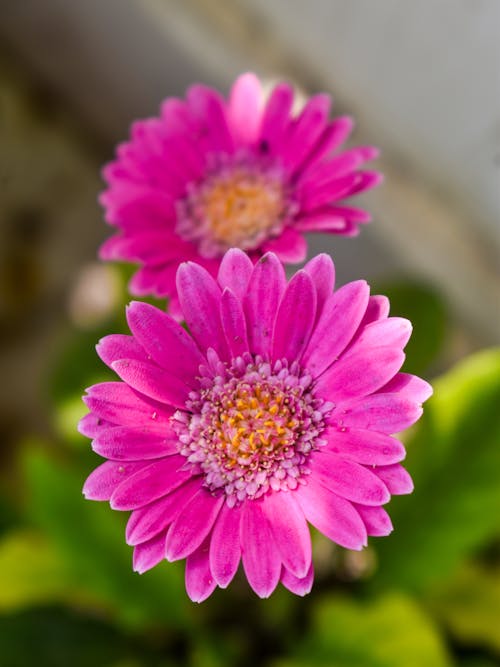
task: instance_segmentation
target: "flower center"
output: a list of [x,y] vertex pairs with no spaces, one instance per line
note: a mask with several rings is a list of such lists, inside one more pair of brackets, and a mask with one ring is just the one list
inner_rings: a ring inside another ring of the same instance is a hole
[[232,247],[250,250],[257,248],[266,238],[278,235],[292,212],[284,177],[281,170],[276,166],[265,165],[247,156],[242,155],[231,160],[219,158],[217,165],[208,172],[203,181],[189,186],[186,197],[178,204],[177,227],[176,231],[183,238],[197,243],[201,254],[208,257],[219,256]]
[[250,355],[233,361],[230,367],[219,362],[201,378],[201,390],[192,394],[185,411],[177,411],[172,420],[179,437],[180,451],[195,468],[196,472],[205,476],[205,484],[212,492],[224,492],[229,505],[234,505],[246,498],[257,498],[270,489],[276,490],[296,488],[302,477],[307,474],[307,459],[311,451],[324,443],[319,437],[324,428],[324,415],[332,406],[314,397],[311,387],[312,379],[294,364],[289,367],[286,360],[276,362],[273,367],[258,357],[254,360]]

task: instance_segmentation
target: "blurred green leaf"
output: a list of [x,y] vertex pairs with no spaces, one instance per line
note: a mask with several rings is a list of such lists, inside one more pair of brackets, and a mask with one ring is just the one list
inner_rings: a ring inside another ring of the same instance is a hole
[[124,533],[125,515],[111,511],[107,504],[85,501],[81,493],[84,476],[51,460],[45,453],[31,449],[26,455],[25,468],[30,494],[27,509],[32,519],[54,542],[68,568],[83,588],[112,608],[118,620],[133,627],[160,625],[175,628],[188,625],[188,603],[184,589],[182,569],[178,564],[162,564],[142,576],[132,572],[132,549],[125,544]]
[[95,618],[89,618],[68,610],[53,608],[40,608],[8,616],[0,616],[0,658],[2,667],[87,667],[91,665],[95,667],[168,667],[175,664],[169,660],[161,657],[154,651],[137,640],[118,632],[115,628]]
[[426,602],[435,615],[445,624],[449,631],[460,643],[475,646],[483,645],[496,652],[500,655],[500,568],[488,569],[475,565],[467,564],[452,581],[443,586],[439,586],[432,590],[426,597]]
[[447,315],[443,301],[433,288],[429,286],[407,282],[393,284],[389,283],[376,286],[371,292],[385,294],[390,300],[390,311],[392,316],[405,317],[411,321],[413,326],[413,334],[405,350],[406,354],[406,360],[403,370],[410,373],[423,374],[428,370],[429,366],[438,356],[445,340]]
[[419,590],[448,575],[459,565],[461,560],[499,532],[500,500],[500,349],[480,352],[463,361],[433,384],[435,393],[424,411],[424,416],[408,444],[408,458],[406,464],[415,481],[414,494],[393,500],[390,510],[395,528],[395,532],[378,544],[379,568],[373,584],[384,587],[391,586]]
[[34,531],[25,529],[7,534],[0,542],[0,611],[9,611],[36,604],[57,601],[64,597],[71,584],[71,578],[66,570],[64,562],[43,536]]
[[392,594],[371,601],[356,601],[340,597],[332,597],[317,604],[313,611],[310,631],[305,639],[292,649],[293,657],[274,662],[275,667],[402,667],[445,667],[451,664],[445,648],[432,622],[412,600],[401,595]]

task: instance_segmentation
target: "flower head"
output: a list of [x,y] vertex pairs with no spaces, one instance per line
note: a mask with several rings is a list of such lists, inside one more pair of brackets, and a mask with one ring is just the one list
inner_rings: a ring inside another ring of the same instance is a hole
[[218,586],[227,587],[241,562],[251,587],[262,597],[269,596],[279,582],[301,596],[310,590],[313,576],[309,522],[341,547],[360,550],[367,542],[367,535],[384,536],[393,528],[384,507],[391,495],[411,492],[412,480],[400,464],[405,454],[402,444],[391,435],[413,424],[422,413],[421,403],[432,393],[428,384],[417,377],[399,372],[412,325],[406,320],[388,316],[387,298],[369,295],[368,284],[359,280],[333,291],[334,266],[326,254],[315,257],[287,283],[281,262],[270,252],[253,265],[247,255],[236,248],[225,253],[216,280],[198,263],[182,263],[177,274],[177,290],[189,333],[169,315],[145,303],[133,302],[126,313],[132,336],[110,335],[100,341],[97,352],[122,380],[92,386],[84,400],[91,411],[80,423],[81,432],[93,439],[93,449],[107,460],[90,475],[83,490],[88,499],[109,500],[113,509],[132,511],[125,536],[134,549],[134,568],[141,573],[163,560],[186,559],[186,586],[191,599],[201,602]]
[[376,185],[381,175],[372,171],[358,171],[359,166],[378,155],[374,147],[358,147],[342,152],[337,151],[352,130],[352,119],[345,117],[329,120],[330,98],[323,94],[312,97],[297,116],[292,113],[293,89],[282,82],[273,89],[266,103],[262,104],[261,84],[253,74],[245,74],[235,81],[227,101],[213,89],[199,85],[190,88],[185,100],[167,99],[162,106],[160,117],[139,121],[133,124],[129,141],[118,146],[116,160],[106,166],[103,172],[108,188],[101,196],[108,222],[118,228],[118,233],[101,247],[101,258],[138,262],[142,265],[132,279],[130,290],[137,295],[152,294],[171,297],[171,312],[180,314],[175,285],[175,272],[180,261],[195,260],[215,276],[222,257],[231,246],[246,250],[254,260],[268,251],[274,251],[282,262],[295,263],[303,261],[307,255],[303,232],[318,231],[346,235],[356,235],[360,223],[369,222],[369,216],[364,210],[344,205],[341,201]]

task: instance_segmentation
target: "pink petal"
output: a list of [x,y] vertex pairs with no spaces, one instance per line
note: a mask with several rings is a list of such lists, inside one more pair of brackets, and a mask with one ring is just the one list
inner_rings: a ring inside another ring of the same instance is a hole
[[123,462],[107,461],[95,469],[89,476],[85,482],[83,489],[84,497],[90,500],[98,500],[105,501],[109,500],[116,488],[123,482],[148,465],[148,462]]
[[228,106],[227,114],[229,126],[236,144],[251,144],[255,142],[257,138],[261,119],[261,111],[260,111],[262,95],[261,87],[259,79],[252,73],[245,73],[237,78],[231,89]]
[[177,289],[183,313],[191,334],[202,351],[212,347],[222,359],[227,357],[227,349],[220,319],[220,306],[221,292],[219,287],[215,281],[205,269],[195,263],[189,262],[180,265],[177,274]]
[[406,453],[402,444],[396,439],[385,434],[374,431],[357,429],[341,430],[329,427],[320,436],[328,441],[327,447],[329,451],[364,465],[386,465],[398,462],[404,459]]
[[185,457],[173,455],[150,464],[140,470],[120,484],[111,496],[110,504],[113,509],[120,510],[133,510],[144,506],[151,502],[168,494],[192,476],[192,471],[181,469],[185,462]]
[[418,377],[410,374],[402,373],[398,373],[381,389],[381,393],[396,393],[400,396],[416,403],[420,404],[426,401],[432,395],[433,390],[430,384]]
[[231,508],[224,504],[214,525],[210,546],[210,566],[214,579],[221,588],[226,588],[233,578],[237,571],[241,556],[240,533],[241,511],[241,506]]
[[408,472],[399,463],[387,466],[381,466],[374,469],[374,473],[381,479],[392,495],[402,495],[411,493],[414,489],[413,482]]
[[387,536],[392,532],[393,528],[391,520],[388,514],[382,507],[374,507],[355,504],[354,507],[361,517],[366,527],[368,535],[373,536]]
[[310,533],[302,510],[292,492],[279,492],[266,495],[263,501],[263,510],[269,522],[282,562],[286,569],[299,578],[306,576],[311,564],[312,553]]
[[270,353],[272,341],[272,334],[278,306],[286,285],[286,280],[283,267],[275,255],[268,253],[261,258],[254,267],[250,281],[249,289],[244,301],[244,308],[247,320],[249,345],[251,353],[263,355],[267,357]]
[[373,430],[389,434],[397,433],[409,427],[419,419],[423,411],[421,406],[410,400],[397,394],[385,393],[380,393],[347,402],[342,406],[337,406],[339,410],[344,407],[343,418],[339,425],[354,428]]
[[406,319],[397,317],[392,317],[376,321],[364,327],[352,348],[352,351],[359,348],[364,347],[392,346],[403,349],[411,336],[412,328],[411,322]]
[[236,248],[232,248],[226,252],[221,261],[217,279],[222,290],[227,287],[241,300],[244,298],[253,269],[253,265],[248,255],[241,250]]
[[365,505],[372,506],[384,504],[390,500],[390,495],[386,487],[377,476],[361,465],[335,454],[328,450],[323,450],[310,457],[312,472],[327,489],[348,500]]
[[154,459],[161,458],[178,452],[177,439],[173,430],[162,436],[155,432],[150,432],[143,429],[133,429],[129,427],[115,427],[107,429],[95,437],[92,443],[92,447],[94,451],[105,458],[120,461],[124,460],[128,461]]
[[259,146],[263,154],[272,154],[280,152],[290,121],[289,116],[293,101],[293,91],[292,87],[285,83],[280,83],[273,90],[266,105],[263,113],[259,139]]
[[164,559],[165,541],[166,538],[164,533],[160,533],[149,541],[136,546],[133,553],[133,570],[141,574],[151,569]]
[[114,236],[107,240],[99,249],[99,258],[105,260],[122,260],[152,264],[163,264],[177,258],[185,245],[173,232],[169,234],[158,231],[148,231],[150,232],[134,233],[129,236]]
[[209,558],[209,540],[207,539],[199,548],[188,556],[186,561],[185,578],[186,591],[190,599],[194,602],[200,603],[207,599],[215,589],[217,584],[210,571]]
[[116,426],[113,423],[102,419],[93,413],[89,413],[80,420],[77,427],[79,433],[89,438],[94,438],[107,429]]
[[372,171],[365,171],[361,172],[358,172],[358,177],[355,181],[353,186],[350,190],[348,194],[352,196],[361,192],[363,192],[378,186],[382,183],[384,179],[382,174],[378,172]]
[[295,264],[305,260],[307,253],[307,243],[302,235],[292,227],[287,227],[280,236],[274,239],[267,240],[262,246],[262,250],[266,252],[274,252],[282,262]]
[[339,200],[351,195],[360,188],[361,184],[366,181],[362,172],[353,172],[334,180],[323,183],[311,183],[307,189],[304,188],[300,193],[300,202],[301,208],[305,211],[313,211],[328,204]]
[[323,158],[327,156],[343,143],[351,133],[354,124],[353,119],[347,116],[343,116],[335,119],[324,131],[321,137],[317,143],[314,149],[310,154],[301,167],[301,171],[304,172],[314,166]]
[[173,232],[176,215],[174,201],[171,197],[162,192],[143,188],[141,193],[129,185],[124,189],[115,189],[106,191],[100,195],[100,203],[106,207],[106,219],[108,223],[117,225],[125,231],[139,233],[156,231],[160,233],[165,230]]
[[201,488],[184,507],[181,513],[172,524],[167,535],[166,548],[166,560],[173,561],[185,558],[199,547],[210,532],[218,515],[224,501],[224,496],[214,497],[205,488]]
[[298,117],[291,126],[288,135],[287,140],[283,148],[283,155],[282,159],[286,169],[293,171],[298,169],[313,148],[325,129],[327,119],[330,111],[331,101],[329,96],[325,94],[319,94],[310,98],[306,104]]
[[316,289],[317,301],[317,313],[316,318],[318,319],[321,314],[324,305],[327,300],[333,293],[335,278],[335,268],[331,257],[325,253],[321,253],[313,258],[305,265],[303,269],[311,278]]
[[405,356],[401,350],[390,347],[376,347],[370,348],[363,345],[360,350],[357,345],[355,350],[349,352],[338,361],[331,365],[316,382],[316,393],[330,400],[341,400],[370,394],[383,386],[394,376],[403,364]]
[[166,529],[177,517],[186,505],[194,496],[200,487],[199,479],[190,479],[167,495],[143,507],[133,511],[128,521],[126,531],[126,540],[129,545],[136,545],[149,540],[161,532],[166,533]]
[[388,298],[382,295],[374,295],[369,297],[368,304],[365,314],[360,324],[360,331],[364,330],[364,327],[371,323],[388,317],[390,308],[390,304]]
[[189,395],[190,389],[185,383],[166,371],[153,364],[132,359],[122,359],[113,362],[111,366],[118,376],[131,387],[148,397],[163,403],[169,404],[179,408],[184,408]]
[[246,502],[243,506],[241,521],[241,539],[243,567],[249,584],[259,597],[264,598],[269,597],[276,587],[280,578],[281,568],[281,558],[268,522],[264,514],[262,503],[254,500]]
[[365,526],[360,517],[350,502],[322,486],[312,475],[308,476],[306,485],[300,486],[298,490],[294,491],[308,521],[331,540],[348,549],[360,550],[367,544],[367,535]]
[[164,426],[169,427],[170,417],[173,413],[174,409],[165,405],[138,395],[125,382],[104,382],[87,389],[88,395],[82,398],[88,408],[100,418],[119,425],[138,427],[150,427],[156,429]]
[[312,334],[308,345],[303,356],[303,365],[314,377],[318,376],[334,362],[344,350],[356,331],[366,309],[369,293],[369,287],[365,281],[350,282],[332,294],[325,303],[323,312]]
[[303,271],[298,271],[287,286],[277,312],[273,335],[272,356],[273,361],[284,358],[290,361],[299,360],[303,351],[309,340],[314,323],[316,312],[316,292],[310,276]]
[[[169,315],[146,303],[138,302],[132,302],[127,309],[127,320],[133,334],[150,356],[162,367],[191,387],[196,386],[195,378],[199,373],[199,367],[205,360],[193,340],[181,325],[174,321]],[[121,359],[130,357],[122,356]]]
[[247,328],[242,303],[229,288],[225,288],[221,298],[221,321],[231,359],[240,356],[249,350],[247,334]]
[[300,596],[304,596],[311,592],[314,579],[314,572],[313,566],[312,562],[305,577],[299,578],[294,575],[283,566],[281,577],[281,583],[289,590],[293,593]]
[[191,111],[200,125],[200,135],[198,138],[202,146],[208,151],[231,153],[234,146],[232,137],[227,124],[225,112],[225,103],[216,91],[208,87],[199,84],[189,87],[187,94],[187,100]]
[[294,224],[295,229],[304,232],[323,232],[344,234],[345,231],[350,229],[350,225],[346,219],[337,215],[333,211],[333,207],[328,206],[305,214],[301,214]]
[[96,346],[96,350],[100,358],[109,366],[117,359],[129,358],[143,361],[147,361],[147,354],[142,346],[135,340],[133,336],[118,334],[112,334],[102,338]]

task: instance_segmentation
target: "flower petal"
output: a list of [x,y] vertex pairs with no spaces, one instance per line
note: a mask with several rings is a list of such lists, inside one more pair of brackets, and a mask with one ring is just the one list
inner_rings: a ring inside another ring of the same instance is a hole
[[374,473],[381,479],[392,495],[402,495],[411,493],[414,487],[411,477],[407,471],[399,463],[387,466],[381,466],[374,469]]
[[307,262],[303,269],[311,278],[315,287],[317,296],[317,309],[316,320],[321,315],[324,305],[333,292],[335,280],[335,269],[334,264],[330,256],[325,253],[321,253]]
[[354,507],[361,517],[366,527],[368,535],[373,536],[387,536],[392,532],[393,528],[391,520],[384,508],[354,504]]
[[367,544],[367,535],[365,526],[360,517],[350,502],[322,486],[312,475],[308,476],[307,483],[294,492],[301,506],[308,521],[331,540],[348,549],[360,550]]
[[263,501],[263,510],[269,522],[283,564],[288,571],[299,578],[305,577],[310,567],[312,554],[310,533],[302,510],[292,492],[279,492],[266,495]]
[[107,429],[95,437],[92,443],[92,449],[102,457],[118,461],[133,461],[162,458],[178,452],[177,438],[173,431],[162,436],[155,432],[149,432],[144,429],[133,429],[129,427],[115,427]]
[[190,479],[164,497],[154,501],[147,505],[133,511],[128,521],[126,531],[126,540],[129,545],[136,545],[151,539],[160,532],[166,533],[166,529],[177,517],[189,501],[201,487],[198,479]]
[[299,270],[288,284],[278,309],[273,333],[272,360],[285,358],[290,361],[299,360],[303,351],[309,340],[314,323],[316,312],[316,291],[308,274]]
[[387,503],[390,499],[390,495],[386,487],[376,475],[361,465],[346,459],[327,450],[321,450],[310,457],[310,465],[312,472],[326,488],[338,495],[350,501],[369,506],[376,506]]
[[226,588],[233,578],[237,571],[241,556],[240,532],[241,512],[241,505],[231,508],[224,504],[218,516],[214,526],[210,544],[210,568],[214,578],[218,585],[222,588]]
[[[199,365],[205,362],[204,358],[191,337],[182,326],[172,319],[169,315],[146,303],[138,302],[132,302],[127,309],[127,320],[131,330],[137,340],[156,363],[180,379],[189,386],[193,386],[199,369]],[[122,354],[121,359],[130,358]]]
[[184,382],[173,375],[153,364],[132,359],[122,359],[112,362],[111,367],[124,382],[131,387],[142,394],[157,401],[171,405],[180,408],[184,408],[189,395],[190,389]]
[[249,289],[244,301],[244,308],[247,320],[249,345],[251,353],[268,356],[271,350],[273,328],[279,303],[286,285],[286,280],[283,267],[276,256],[269,252],[259,260],[254,267],[250,281]]
[[303,356],[303,364],[314,377],[318,376],[332,364],[343,351],[356,331],[367,307],[369,292],[369,287],[365,281],[355,281],[347,284],[332,294],[326,301],[322,314],[319,319]]
[[116,488],[111,497],[110,502],[111,507],[116,510],[133,510],[144,506],[168,494],[192,476],[192,472],[181,468],[185,463],[185,457],[174,455],[154,462],[143,468],[124,481]]
[[147,361],[147,354],[142,346],[135,340],[133,336],[118,334],[112,334],[102,338],[96,346],[96,350],[99,356],[106,365],[110,366],[115,360],[126,358]]
[[398,462],[404,459],[406,453],[402,444],[396,439],[385,434],[374,431],[358,429],[340,430],[330,427],[323,432],[322,437],[327,440],[327,450],[364,465],[387,465]]
[[387,346],[391,346],[403,349],[406,345],[411,335],[412,329],[411,323],[407,319],[396,317],[391,317],[376,321],[366,326],[360,331],[360,335],[356,339],[351,349],[353,351],[363,346],[368,347]]
[[423,411],[421,406],[405,397],[390,393],[380,393],[353,400],[337,406],[338,410],[343,412],[342,425],[352,428],[367,429],[389,434],[397,433],[409,427],[419,419]]
[[133,553],[133,570],[141,574],[151,569],[159,563],[165,558],[164,554],[165,548],[165,541],[166,537],[164,533],[160,533],[149,541],[136,546]]
[[403,373],[397,373],[380,391],[384,393],[396,393],[400,396],[419,404],[423,403],[432,395],[433,391],[431,385],[422,379],[414,375]]
[[221,298],[221,321],[226,341],[230,354],[230,358],[234,358],[240,356],[249,350],[246,321],[241,301],[237,298],[229,288],[225,288]]
[[168,532],[166,544],[166,556],[168,561],[175,561],[186,557],[198,548],[210,532],[224,501],[223,496],[215,497],[208,492],[205,488],[201,488],[184,507],[181,513],[172,524]]
[[279,152],[283,143],[290,121],[289,116],[293,101],[293,90],[291,86],[285,83],[279,83],[272,91],[263,113],[259,139],[259,145],[260,151],[264,154],[275,154]]
[[344,400],[349,398],[367,395],[384,386],[397,372],[402,366],[405,356],[401,350],[393,347],[371,347],[363,346],[359,349],[357,345],[355,350],[349,352],[338,361],[332,364],[316,382],[316,392],[321,396],[330,400]]
[[209,540],[207,539],[201,546],[187,557],[185,572],[185,583],[188,596],[194,602],[200,603],[209,597],[215,589],[217,584],[210,571],[209,558]]
[[295,264],[304,261],[307,255],[307,243],[302,235],[292,227],[287,227],[280,236],[266,241],[262,245],[263,252],[274,252],[282,262]]
[[225,253],[221,261],[217,280],[223,291],[227,286],[242,301],[246,293],[248,284],[253,270],[253,265],[248,255],[241,250],[236,248],[232,248]]
[[257,138],[261,119],[261,111],[262,93],[260,81],[253,73],[245,73],[237,78],[231,89],[228,106],[227,115],[229,125],[236,144],[245,144],[249,145],[255,142]]
[[276,587],[280,578],[281,568],[281,558],[268,522],[263,512],[262,503],[257,501],[247,501],[243,506],[241,521],[241,539],[243,567],[250,586],[262,598],[269,597]]
[[214,348],[221,358],[227,358],[227,350],[220,320],[220,306],[221,292],[219,287],[215,281],[205,269],[195,263],[189,262],[180,265],[177,274],[177,289],[183,313],[190,332],[200,349],[204,352],[210,347]]
[[131,462],[123,462],[107,461],[95,469],[88,477],[85,482],[83,489],[83,493],[86,499],[105,501],[109,500],[117,487],[123,482],[148,465],[148,462],[141,461]]
[[313,565],[312,562],[307,573],[304,578],[298,578],[290,572],[283,566],[281,577],[281,583],[289,590],[293,593],[300,596],[304,596],[311,592],[314,579],[314,572]]

